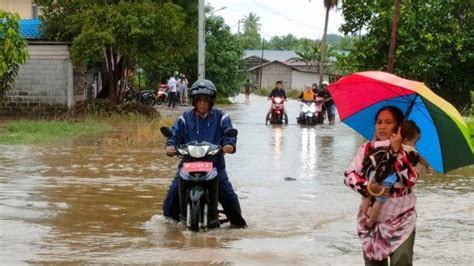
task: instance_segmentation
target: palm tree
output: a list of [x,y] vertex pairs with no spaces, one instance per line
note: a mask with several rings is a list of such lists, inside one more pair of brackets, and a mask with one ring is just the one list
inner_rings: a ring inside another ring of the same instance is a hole
[[259,22],[260,18],[255,14],[251,12],[246,16],[243,19],[243,25],[244,33],[257,33],[260,31],[261,25]]
[[327,31],[329,16],[329,11],[333,8],[337,6],[339,2],[338,0],[324,0],[324,5],[326,9],[325,22],[324,30],[321,47],[321,59],[319,64],[320,66],[319,72],[320,78],[319,85],[321,86],[323,80],[324,66],[325,57],[327,45],[326,46],[327,38]]
[[261,41],[261,37],[259,33],[261,25],[259,22],[260,18],[255,14],[251,12],[249,14],[242,19],[243,24],[244,34],[242,35],[243,45],[245,49],[258,49],[259,46],[260,48]]

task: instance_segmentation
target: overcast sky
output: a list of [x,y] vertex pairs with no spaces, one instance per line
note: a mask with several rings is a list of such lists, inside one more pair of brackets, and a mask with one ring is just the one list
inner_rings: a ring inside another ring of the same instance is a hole
[[[261,28],[261,35],[267,40],[274,36],[280,36],[290,34],[290,33],[300,38],[305,37],[315,39],[321,39],[324,30],[325,10],[322,0],[225,0],[205,0],[205,4],[210,4],[216,10],[226,6],[226,8],[216,12],[215,15],[222,16],[225,20],[226,24],[230,26],[233,33],[237,33],[238,29],[238,20],[252,12],[256,14],[260,18]],[[329,20],[328,33],[342,34],[338,32],[338,28],[343,22],[341,11],[335,10],[330,12]],[[242,24],[240,29],[242,32]]]

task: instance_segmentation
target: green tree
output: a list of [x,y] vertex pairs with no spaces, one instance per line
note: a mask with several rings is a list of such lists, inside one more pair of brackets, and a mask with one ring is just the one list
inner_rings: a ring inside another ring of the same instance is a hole
[[[320,62],[321,58],[321,41],[315,41],[308,39],[302,41],[302,43],[295,51],[297,57],[291,59],[291,61],[301,61],[305,62],[308,71],[315,72],[319,71],[317,66]],[[325,64],[329,63],[329,59],[333,59],[336,54],[336,46],[330,45],[327,50],[327,55],[326,59]]]
[[243,24],[243,35],[241,35],[241,39],[245,49],[255,49],[260,48],[261,44],[261,37],[259,32],[261,27],[261,24],[259,23],[260,17],[259,17],[255,14],[251,12],[249,14],[245,16],[242,20]]
[[308,71],[315,72],[317,71],[317,65],[320,61],[320,50],[321,42],[307,41],[305,41],[295,52],[297,55],[297,57],[291,59],[291,61],[301,61],[305,62]]
[[44,30],[48,37],[59,40],[72,41],[71,51],[76,64],[83,62],[93,66],[101,66],[106,81],[110,99],[115,103],[121,102],[125,85],[135,66],[140,65],[147,67],[146,72],[160,71],[169,73],[193,53],[187,38],[190,30],[185,26],[186,14],[180,6],[171,3],[160,1],[105,1],[89,1],[85,0],[67,1],[36,0],[36,4],[42,5]]
[[244,52],[242,45],[237,36],[233,35],[232,34],[229,27],[224,22],[223,18],[219,16],[209,16],[206,20],[206,77],[214,82],[217,87],[219,97],[232,96],[238,93],[244,81],[245,77],[243,56]]
[[[403,77],[424,82],[433,90],[460,108],[470,105],[469,92],[474,88],[474,2],[465,0],[447,1],[430,0],[426,1],[418,0],[409,0],[401,2],[400,16],[397,39],[397,45],[395,50],[396,60],[394,67],[394,73]],[[368,33],[355,43],[355,48],[346,60],[350,67],[356,71],[367,70],[386,70],[387,62],[387,52],[389,47],[393,5],[391,1],[368,1],[344,0],[342,9],[345,22],[340,29],[346,33],[356,33],[363,27]]]
[[268,41],[267,45],[267,49],[288,50],[295,50],[302,44],[301,39],[298,38],[291,34],[289,34],[285,36],[274,36]]
[[6,12],[0,10],[0,111],[3,105],[4,93],[15,85],[15,77],[17,76],[20,65],[26,62],[28,58],[27,45],[26,41],[21,37],[20,30],[19,19],[18,15]]

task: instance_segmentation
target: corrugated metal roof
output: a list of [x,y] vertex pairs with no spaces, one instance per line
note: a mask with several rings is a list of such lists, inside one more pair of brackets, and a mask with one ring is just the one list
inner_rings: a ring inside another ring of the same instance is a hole
[[[295,52],[290,50],[263,50],[263,58],[269,61],[279,61],[283,62],[288,61],[288,60],[297,56]],[[262,50],[245,50],[244,58],[252,57],[253,56],[258,57],[262,57]]]
[[38,19],[21,19],[20,22],[20,32],[23,38],[31,40],[32,39],[43,39],[43,35],[40,29],[41,21]]

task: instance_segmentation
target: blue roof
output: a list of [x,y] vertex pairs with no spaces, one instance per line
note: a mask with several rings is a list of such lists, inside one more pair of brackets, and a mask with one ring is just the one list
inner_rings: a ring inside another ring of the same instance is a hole
[[41,21],[38,19],[21,19],[20,22],[20,31],[23,38],[28,39],[43,39],[43,35],[40,29]]

